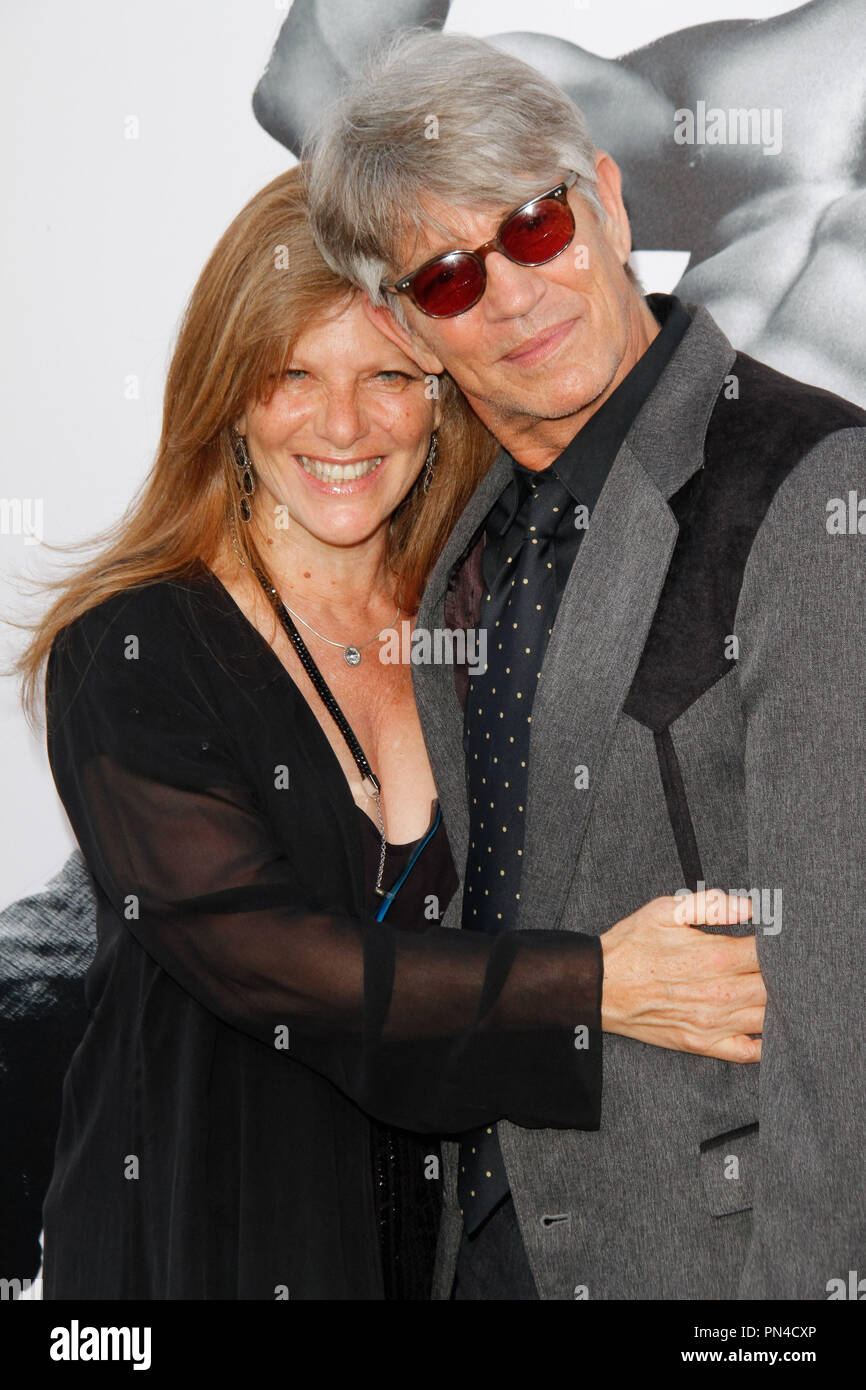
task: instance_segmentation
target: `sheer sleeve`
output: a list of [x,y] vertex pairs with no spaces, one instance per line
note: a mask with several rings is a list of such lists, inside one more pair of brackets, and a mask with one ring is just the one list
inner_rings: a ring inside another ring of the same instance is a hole
[[49,758],[57,787],[98,888],[140,945],[180,986],[220,1019],[323,1075],[380,1121],[419,1131],[455,1132],[504,1117],[524,1126],[599,1128],[601,1088],[601,948],[597,938],[546,930],[486,935],[437,927],[415,934],[328,908],[328,845],[313,850],[322,861],[322,900],[300,900],[292,846],[280,846],[245,772],[231,731],[223,727],[212,696],[164,651],[129,659],[118,635],[95,641],[86,616],[62,633],[50,656],[47,685]]

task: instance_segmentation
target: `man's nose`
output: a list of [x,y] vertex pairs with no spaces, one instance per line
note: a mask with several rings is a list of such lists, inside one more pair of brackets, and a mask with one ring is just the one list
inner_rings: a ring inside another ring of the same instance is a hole
[[492,251],[485,258],[487,281],[484,299],[487,313],[492,316],[509,318],[523,315],[531,311],[543,295],[545,286],[543,278],[535,272],[535,268],[520,266],[501,253]]

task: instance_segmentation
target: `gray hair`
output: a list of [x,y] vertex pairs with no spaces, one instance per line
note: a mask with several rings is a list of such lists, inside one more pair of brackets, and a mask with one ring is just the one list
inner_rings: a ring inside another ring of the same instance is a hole
[[595,149],[581,111],[555,83],[530,66],[477,37],[419,29],[404,31],[368,56],[362,70],[347,82],[303,147],[312,233],[328,265],[380,304],[387,302],[398,321],[406,322],[399,296],[382,294],[380,284],[409,269],[396,260],[414,240],[433,228],[447,238],[454,232],[433,214],[431,199],[458,209],[514,207],[561,180],[568,170],[578,173],[577,188],[602,224],[608,218],[596,188]]

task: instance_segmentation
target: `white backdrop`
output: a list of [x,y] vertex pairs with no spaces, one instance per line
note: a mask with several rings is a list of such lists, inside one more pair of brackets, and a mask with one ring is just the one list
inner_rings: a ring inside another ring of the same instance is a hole
[[[93,0],[68,5],[6,0],[2,17],[3,82],[0,86],[4,212],[0,223],[3,323],[0,374],[4,396],[1,498],[42,499],[45,541],[60,543],[84,538],[117,517],[144,476],[157,443],[163,379],[176,322],[201,265],[225,225],[253,192],[295,160],[254,121],[250,97],[286,15],[287,5],[259,0]],[[527,28],[560,36],[604,56],[612,57],[674,30],[709,19],[770,16],[793,8],[793,1],[729,0],[587,3],[582,0],[534,0],[529,13],[524,2],[455,0],[446,27],[483,35]],[[62,863],[72,842],[45,760],[42,737],[30,733],[20,712],[17,685],[7,677],[0,685],[0,906],[37,887]],[[26,610],[16,576],[43,570],[49,559],[44,547],[14,534],[0,534],[0,613],[13,616]],[[2,649],[5,660],[22,639],[7,628]]]

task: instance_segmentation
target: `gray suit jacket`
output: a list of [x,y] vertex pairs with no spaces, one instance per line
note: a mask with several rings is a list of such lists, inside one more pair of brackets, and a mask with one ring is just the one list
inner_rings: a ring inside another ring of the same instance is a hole
[[[866,538],[828,531],[828,503],[866,489],[866,413],[735,352],[705,309],[689,306],[694,320],[620,449],[577,556],[550,640],[533,710],[523,883],[516,927],[600,933],[650,898],[700,884],[752,892],[761,967],[769,994],[761,1068],[701,1058],[606,1034],[600,1131],[527,1131],[503,1121],[498,1130],[521,1230],[542,1299],[827,1298],[829,1281],[866,1268],[866,1095],[863,778],[866,761]],[[462,874],[467,849],[468,812],[461,740],[466,668],[431,664],[414,667],[416,694],[455,860]],[[418,621],[421,628],[475,629],[480,612],[483,520],[510,475],[503,452],[465,509],[428,584]],[[461,1230],[455,1190],[455,1145],[446,1146],[447,1210],[440,1241],[434,1297],[448,1298]],[[460,893],[444,919],[459,926]]]

